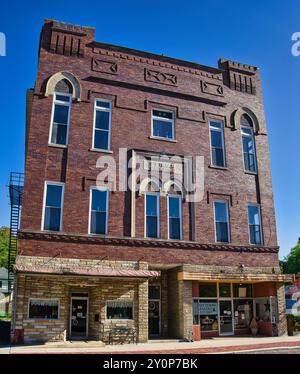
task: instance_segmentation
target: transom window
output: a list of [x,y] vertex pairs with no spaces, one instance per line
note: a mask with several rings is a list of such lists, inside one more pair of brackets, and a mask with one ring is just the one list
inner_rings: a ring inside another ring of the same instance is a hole
[[249,206],[248,204],[248,219],[249,229],[250,243],[253,244],[262,244],[261,225],[260,208],[258,205],[254,205],[250,204]]
[[52,145],[57,145],[66,146],[68,142],[68,133],[70,117],[71,101],[72,97],[71,94],[59,93],[54,93],[52,115],[50,133],[49,143]]
[[159,194],[155,193],[146,193],[145,196],[145,237],[152,238],[158,238],[159,236]]
[[254,134],[253,129],[252,122],[248,116],[247,115],[243,115],[241,119],[241,128],[242,140],[243,152],[244,166],[245,170],[251,172],[255,172],[257,171],[256,160],[255,147]]
[[211,161],[213,166],[225,167],[226,165],[225,159],[224,142],[224,136],[223,123],[220,121],[212,120],[214,121],[210,121],[210,130],[211,152]]
[[106,234],[108,227],[108,190],[105,189],[101,190],[96,187],[92,187],[90,193],[90,226],[89,230],[90,234]]
[[99,150],[110,150],[111,146],[111,116],[112,104],[110,101],[102,100],[95,100],[94,117],[94,123],[93,144],[93,148]]
[[63,200],[64,184],[56,182],[45,182],[44,202],[43,219],[42,225],[42,229],[44,230],[57,231],[61,231],[62,221],[62,210]]
[[229,222],[228,207],[228,203],[225,201],[215,201],[214,204],[215,227],[216,235],[216,241],[219,242],[229,242]]
[[155,137],[165,139],[175,139],[174,113],[172,112],[160,110],[152,110],[152,136]]
[[169,195],[168,198],[168,233],[169,239],[176,239],[180,240],[182,236],[182,200],[181,195]]

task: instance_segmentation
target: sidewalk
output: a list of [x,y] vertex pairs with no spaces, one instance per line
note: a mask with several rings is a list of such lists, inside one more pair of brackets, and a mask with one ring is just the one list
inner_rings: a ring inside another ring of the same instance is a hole
[[300,335],[291,337],[286,336],[282,337],[221,337],[190,343],[169,340],[165,342],[163,341],[150,341],[149,343],[139,344],[113,345],[105,346],[100,342],[77,342],[55,343],[48,343],[41,345],[10,346],[4,347],[0,347],[0,354],[46,354],[44,353],[61,354],[71,353],[74,354],[134,354],[166,354],[170,353],[177,354],[192,354],[215,353],[225,353],[241,351],[247,351],[263,349],[292,348],[300,347]]

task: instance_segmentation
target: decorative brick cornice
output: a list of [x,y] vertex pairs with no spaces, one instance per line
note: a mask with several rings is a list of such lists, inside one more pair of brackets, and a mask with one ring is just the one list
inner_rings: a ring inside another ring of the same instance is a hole
[[59,233],[23,230],[19,232],[18,239],[25,239],[49,241],[80,243],[117,246],[140,247],[151,247],[183,249],[203,250],[220,251],[241,252],[264,253],[278,253],[280,247],[274,246],[250,246],[248,245],[244,246],[228,244],[202,243],[190,241],[180,241],[170,240],[137,238],[87,235],[82,235],[70,233]]

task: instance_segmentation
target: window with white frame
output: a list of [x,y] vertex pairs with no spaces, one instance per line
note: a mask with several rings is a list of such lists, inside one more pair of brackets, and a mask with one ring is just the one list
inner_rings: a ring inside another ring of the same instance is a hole
[[253,244],[262,244],[261,225],[260,209],[259,205],[252,204],[248,204],[248,219],[249,229],[250,243]]
[[157,110],[153,109],[152,112],[152,136],[155,137],[165,139],[174,140],[175,138],[175,132],[174,113],[169,111]]
[[182,200],[181,195],[168,195],[168,238],[171,239],[176,239],[180,240],[182,237]]
[[224,167],[226,166],[225,156],[224,135],[224,130],[222,121],[212,120],[209,123],[210,131],[211,153],[211,161],[213,166]]
[[107,301],[106,304],[106,319],[121,319],[132,320],[133,318],[133,301],[129,300],[116,300],[114,301]]
[[215,225],[216,241],[219,242],[228,242],[230,241],[229,234],[229,221],[228,206],[228,202],[224,201],[214,201],[214,209]]
[[31,299],[29,300],[28,311],[28,318],[31,319],[58,319],[59,317],[59,301],[56,299]]
[[70,113],[72,98],[71,94],[69,94],[54,92],[53,103],[52,114],[49,143],[52,145],[66,146],[68,142],[68,137],[70,117]]
[[93,143],[93,149],[102,150],[110,150],[111,146],[111,122],[112,102],[105,100],[99,100],[101,99],[95,101],[94,114],[94,120]]
[[108,190],[104,189],[100,189],[96,187],[90,189],[90,225],[89,230],[90,234],[107,234],[108,228]]
[[150,193],[150,192],[145,194],[145,236],[149,238],[159,238],[159,194],[155,193]]
[[61,231],[62,223],[63,200],[64,188],[64,184],[57,182],[45,182],[44,201],[44,205],[43,216],[42,229],[52,231]]
[[242,143],[243,151],[244,167],[246,171],[252,172],[256,172],[257,170],[256,162],[255,143],[252,122],[248,116],[244,114],[241,118],[241,125]]

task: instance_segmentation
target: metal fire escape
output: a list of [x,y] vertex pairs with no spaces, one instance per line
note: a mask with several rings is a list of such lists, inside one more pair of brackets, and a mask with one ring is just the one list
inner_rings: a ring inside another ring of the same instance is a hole
[[21,211],[23,193],[24,183],[24,173],[15,172],[11,172],[10,174],[9,187],[9,192],[11,212],[10,217],[10,232],[9,241],[8,264],[8,289],[11,290],[12,289],[14,273],[13,275],[13,267],[16,259],[17,253],[17,243]]

